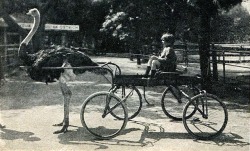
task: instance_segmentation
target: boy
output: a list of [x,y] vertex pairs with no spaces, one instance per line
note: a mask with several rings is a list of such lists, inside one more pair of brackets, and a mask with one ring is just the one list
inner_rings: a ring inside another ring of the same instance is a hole
[[174,50],[173,49],[174,41],[174,37],[172,34],[166,33],[165,32],[161,38],[163,45],[163,49],[160,55],[161,56],[154,56],[156,55],[151,56],[148,62],[147,67],[145,74],[145,78],[147,78],[149,74],[149,73],[151,70],[151,74],[150,78],[153,78],[156,72],[156,69],[159,68],[163,71],[166,72],[174,72],[176,69],[176,64],[177,58]]

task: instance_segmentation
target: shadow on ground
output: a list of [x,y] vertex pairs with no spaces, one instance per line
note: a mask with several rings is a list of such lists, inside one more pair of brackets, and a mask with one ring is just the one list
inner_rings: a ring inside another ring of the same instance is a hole
[[34,136],[35,134],[32,132],[22,132],[18,131],[5,128],[2,128],[0,134],[0,138],[3,139],[10,140],[14,140],[21,139],[25,141],[39,141],[42,140],[38,137]]
[[[152,146],[159,141],[165,139],[172,139],[185,140],[189,139],[194,141],[198,143],[214,145],[223,146],[237,146],[241,147],[250,145],[250,143],[243,141],[243,137],[237,134],[233,133],[224,133],[214,139],[210,140],[199,140],[195,139],[185,132],[166,132],[163,127],[154,123],[150,123],[132,120],[131,122],[136,125],[143,126],[143,128],[125,128],[118,137],[112,139],[106,140],[101,140],[96,138],[91,134],[87,132],[88,131],[81,127],[76,127],[76,130],[65,133],[58,136],[59,142],[62,144],[73,145],[77,145],[84,144],[96,146],[96,149],[108,149],[111,145],[128,146]],[[158,131],[154,131],[150,130],[154,125],[160,129]],[[127,137],[131,135],[133,137]],[[136,131],[136,136],[135,134]]]

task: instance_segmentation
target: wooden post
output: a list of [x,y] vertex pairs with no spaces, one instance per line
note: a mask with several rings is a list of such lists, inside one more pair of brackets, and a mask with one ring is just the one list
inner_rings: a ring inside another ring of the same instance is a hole
[[5,60],[2,59],[5,59],[4,54],[5,56],[6,46],[6,41],[7,37],[5,36],[7,36],[6,32],[6,28],[4,26],[3,35],[1,36],[4,36],[0,38],[0,46],[1,44],[0,49],[0,86],[3,78],[4,80],[4,64]]
[[0,54],[0,85],[1,87],[1,83],[2,79],[4,79],[3,67],[2,60],[2,56]]
[[136,56],[137,60],[137,65],[141,65],[141,59],[140,55],[138,55]]
[[186,41],[184,44],[184,48],[183,59],[186,66],[188,67],[188,49]]
[[214,44],[212,44],[212,58],[213,72],[213,79],[216,81],[218,81],[218,75],[217,60],[217,53],[215,49]]
[[8,56],[7,58],[8,53],[7,50],[8,50],[7,45],[8,45],[7,36],[7,32],[5,27],[4,29],[4,46],[5,44],[4,49],[4,60],[5,64],[8,60],[7,61]]
[[223,50],[223,55],[222,53],[223,57],[223,82],[226,83],[225,76],[225,50]]

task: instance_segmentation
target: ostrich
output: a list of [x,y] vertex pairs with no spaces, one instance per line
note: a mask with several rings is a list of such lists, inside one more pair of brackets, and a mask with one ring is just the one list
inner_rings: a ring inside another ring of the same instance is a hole
[[[82,52],[75,50],[63,47],[59,47],[51,48],[44,50],[40,50],[35,53],[31,53],[28,44],[37,30],[39,26],[40,20],[40,14],[37,8],[33,8],[28,11],[27,15],[31,15],[34,19],[33,25],[29,33],[21,43],[18,51],[18,55],[25,65],[29,67],[27,70],[28,75],[34,80],[39,81],[43,81],[47,83],[51,82],[55,82],[56,78],[59,82],[59,83],[64,99],[64,117],[62,122],[53,126],[62,126],[62,129],[54,132],[54,134],[62,133],[66,132],[69,125],[69,104],[72,93],[67,85],[67,81],[74,80],[75,78],[75,73],[82,73],[86,71],[86,69],[77,70],[73,69],[70,69],[70,67],[91,66],[98,66],[98,64],[94,62],[86,55]],[[65,67],[67,68],[56,70],[47,70],[42,67]]]

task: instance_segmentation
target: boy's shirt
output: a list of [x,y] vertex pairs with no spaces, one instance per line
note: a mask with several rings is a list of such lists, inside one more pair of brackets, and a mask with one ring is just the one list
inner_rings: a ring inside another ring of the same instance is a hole
[[161,53],[160,56],[160,58],[167,59],[167,55],[169,54],[171,48],[169,47],[165,47]]

